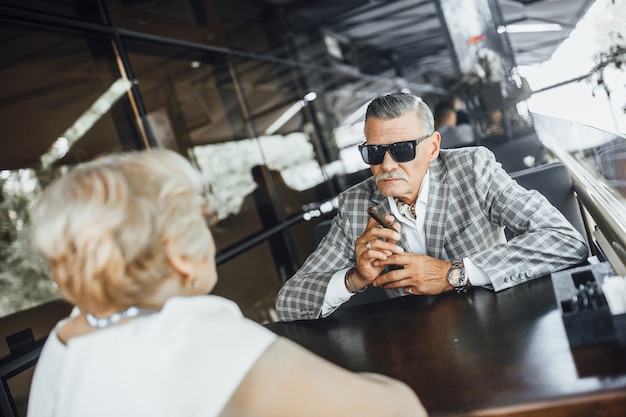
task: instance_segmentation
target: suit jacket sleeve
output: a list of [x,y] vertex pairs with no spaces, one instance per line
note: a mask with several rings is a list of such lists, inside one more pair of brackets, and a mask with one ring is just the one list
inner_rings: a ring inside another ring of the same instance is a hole
[[475,153],[472,161],[476,193],[484,215],[491,224],[509,227],[516,236],[507,242],[484,248],[478,243],[474,244],[475,252],[466,254],[474,263],[488,274],[496,291],[511,287],[526,281],[583,262],[589,252],[584,239],[559,211],[549,203],[545,197],[538,192],[521,187],[496,163],[493,155],[485,149],[481,148]]
[[328,233],[298,271],[285,283],[278,293],[276,303],[277,313],[280,320],[284,321],[319,318],[327,286],[333,274],[337,271],[356,265],[354,250],[356,237],[360,236],[365,228],[369,217],[366,211],[371,202],[371,196],[376,186],[371,179],[339,195],[338,210]]

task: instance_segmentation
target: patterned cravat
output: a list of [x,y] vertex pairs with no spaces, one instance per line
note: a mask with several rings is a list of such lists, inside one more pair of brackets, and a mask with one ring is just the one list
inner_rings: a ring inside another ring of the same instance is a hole
[[401,201],[397,198],[394,198],[397,205],[399,211],[403,214],[408,216],[409,215],[414,219],[416,219],[416,215],[415,202],[408,204]]

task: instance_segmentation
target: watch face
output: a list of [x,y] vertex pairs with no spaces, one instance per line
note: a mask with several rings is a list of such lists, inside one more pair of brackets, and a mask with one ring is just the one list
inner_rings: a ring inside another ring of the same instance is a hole
[[463,284],[462,279],[462,274],[460,269],[456,268],[455,268],[450,271],[449,277],[449,281],[452,286],[458,286]]
[[467,280],[464,268],[461,263],[460,265],[455,262],[452,266],[448,274],[448,280],[451,285],[456,288],[457,287],[466,285]]

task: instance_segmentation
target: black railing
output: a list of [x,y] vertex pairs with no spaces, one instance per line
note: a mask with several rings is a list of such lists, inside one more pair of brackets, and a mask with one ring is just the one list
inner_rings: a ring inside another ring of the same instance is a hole
[[45,337],[35,341],[30,328],[6,337],[7,342],[11,353],[0,360],[0,414],[4,417],[18,417],[18,412],[8,382],[9,379],[21,373],[35,365],[37,362],[46,339]]
[[320,203],[320,201],[303,206],[303,210],[289,217],[284,221],[272,227],[253,234],[240,241],[221,250],[216,255],[216,263],[218,266],[240,255],[246,251],[262,243],[273,236],[284,231],[288,228],[303,221],[308,221],[313,218],[333,212],[336,207],[337,196]]

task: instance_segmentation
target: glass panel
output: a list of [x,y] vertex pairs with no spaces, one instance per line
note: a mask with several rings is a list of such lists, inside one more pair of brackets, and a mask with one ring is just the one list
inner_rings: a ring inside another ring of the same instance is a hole
[[[218,209],[219,223],[213,230],[218,252],[230,250],[233,245],[245,243],[266,228],[276,227],[285,216],[299,211],[302,205],[296,190],[280,189],[281,196],[288,204],[277,198],[276,193],[267,193],[267,178],[262,174],[252,172],[270,166],[282,169],[313,158],[313,152],[305,136],[285,138],[278,136],[257,138],[257,124],[265,128],[287,99],[279,91],[279,81],[261,63],[247,62],[245,67],[231,67],[223,55],[177,48],[153,48],[141,43],[128,42],[126,46],[131,64],[137,77],[152,131],[158,144],[189,155],[210,182]],[[282,282],[294,270],[292,245],[278,234],[265,243],[256,244],[231,260],[227,260],[217,267],[221,278],[214,292],[235,300],[247,316],[260,321],[267,320],[271,313],[262,309],[268,308]],[[247,83],[255,84],[254,98],[230,76],[236,72],[242,74],[244,87]],[[251,265],[259,266],[250,275]],[[297,100],[288,97],[289,103]]]
[[211,1],[175,0],[162,1],[158,0],[139,1],[129,0],[113,0],[111,4],[111,11],[115,24],[124,29],[143,33],[222,47],[226,46],[218,20]]
[[[3,60],[0,65],[0,78],[6,81],[0,91],[0,124],[3,130],[3,139],[0,145],[0,184],[2,195],[0,202],[0,317],[57,297],[56,291],[47,277],[46,268],[32,252],[28,237],[29,223],[27,210],[42,186],[52,180],[61,170],[51,168],[71,165],[88,160],[101,153],[136,148],[138,143],[137,134],[132,127],[134,118],[127,96],[128,83],[115,92],[119,76],[113,55],[110,39],[93,36],[77,36],[51,31],[46,32],[5,24],[0,29],[0,55]],[[51,169],[41,169],[42,157],[45,153]],[[102,104],[105,97],[107,105],[92,107],[94,103]]]
[[621,196],[622,203],[626,206],[626,136],[606,131],[572,121],[561,119],[540,114],[534,114],[535,124],[539,138],[551,148],[564,151],[573,156],[594,176],[603,180],[612,187],[615,194]]
[[[187,0],[167,0],[169,1],[155,0],[140,1],[132,0],[120,0],[112,2],[119,10],[133,16],[145,26],[148,27],[151,25],[150,19],[160,19],[167,20],[169,24],[177,22],[187,24],[194,24],[200,19],[195,17],[192,3],[203,3],[201,2],[194,2]],[[202,13],[202,9],[195,10]]]
[[278,56],[287,57],[288,48],[285,43],[288,32],[284,26],[282,21],[277,19],[275,14],[267,3],[255,0],[213,0],[216,12],[220,18],[221,25],[229,46],[231,48]]
[[539,137],[544,141],[574,156],[593,175],[612,187],[614,192],[623,200],[626,195],[626,173],[624,169],[626,145],[626,86],[624,82],[624,41],[621,33],[623,26],[616,17],[624,7],[608,1],[595,3],[573,31],[569,39],[564,42],[550,60],[535,68],[524,68],[528,81],[535,91],[529,102]]
[[[288,278],[315,247],[313,228],[325,211],[318,204],[370,174],[360,161],[355,146],[362,134],[351,132],[339,142],[337,127],[375,95],[397,89],[392,79],[359,80],[354,71],[320,65],[329,59],[320,34],[316,31],[291,37],[275,7],[255,0],[231,1],[148,1],[114,0],[101,4],[110,5],[114,24],[136,33],[121,32],[125,48],[115,60],[114,43],[107,37],[69,35],[58,32],[40,32],[7,23],[1,28],[0,76],[11,81],[0,93],[0,120],[7,137],[0,152],[3,192],[1,207],[3,253],[21,253],[14,249],[29,220],[13,206],[26,206],[41,184],[50,181],[59,171],[18,171],[39,167],[41,155],[61,136],[75,132],[74,122],[102,95],[117,86],[119,67],[129,64],[133,79],[132,102],[123,86],[113,105],[76,141],[59,142],[52,155],[61,155],[58,166],[71,166],[102,153],[146,147],[147,140],[135,129],[136,112],[146,109],[148,137],[154,138],[158,146],[173,149],[188,156],[210,180],[218,199],[220,223],[214,230],[219,255],[221,280],[216,292],[238,302],[246,315],[262,322],[271,316],[271,300],[284,279]],[[73,2],[35,2],[19,3],[59,16],[95,21],[95,10],[87,5],[74,11]],[[14,274],[22,268],[12,260],[0,273]],[[232,248],[252,242],[240,255]],[[334,91],[352,77],[354,85]],[[249,279],[250,265],[262,265]],[[48,15],[55,24],[65,23]],[[2,295],[14,289],[4,286]],[[23,190],[22,182],[34,183]],[[147,34],[145,43],[136,40]],[[11,278],[16,286],[23,282]],[[8,281],[2,274],[1,285]]]
[[[310,88],[302,81],[294,84],[294,80],[304,80],[297,69],[274,63],[239,59],[232,62],[252,113],[255,130],[260,133],[258,142],[265,160],[265,167],[252,167],[256,181],[260,186],[253,192],[265,227],[270,227],[282,219],[296,215],[305,206],[332,198],[336,189],[331,180],[332,174],[325,169],[333,156],[327,151],[333,130],[326,128],[322,120],[326,120],[324,102],[323,91]],[[314,248],[313,227],[318,222],[302,222],[294,225],[280,236],[273,239],[275,257],[280,252],[279,239],[291,251],[292,263],[283,266],[286,273],[283,279],[289,278]]]
[[71,0],[2,0],[0,3],[4,6],[15,7],[16,11],[30,11],[38,13],[41,12],[64,17],[78,19],[85,21],[101,23],[103,19],[100,13],[100,5],[96,2],[90,2]]
[[18,416],[26,416],[28,397],[35,367],[31,367],[11,378],[7,381],[8,388],[13,398]]

